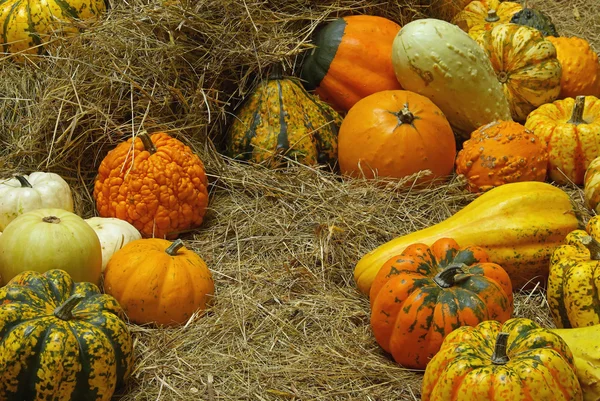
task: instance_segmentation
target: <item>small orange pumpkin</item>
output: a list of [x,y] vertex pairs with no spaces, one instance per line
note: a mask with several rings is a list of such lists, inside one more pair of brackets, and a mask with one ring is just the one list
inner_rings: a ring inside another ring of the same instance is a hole
[[186,322],[194,312],[205,310],[214,293],[214,284],[211,273],[203,259],[199,255],[183,246],[183,242],[179,238],[172,243],[167,240],[155,238],[133,240],[113,254],[106,267],[104,274],[104,290],[118,301],[131,321],[138,324],[154,323],[159,325],[174,326]]
[[378,92],[362,99],[352,107],[343,121],[338,134],[338,159],[341,172],[347,175],[371,178],[375,176],[397,178],[403,178],[424,170],[430,170],[432,174],[421,179],[423,181],[446,176],[451,174],[456,154],[456,143],[450,124],[440,109],[428,98],[413,92],[400,90]]
[[521,124],[510,121],[496,121],[481,127],[472,133],[471,138],[463,143],[463,148],[459,151],[456,161],[456,173],[464,175],[467,180],[469,190],[473,192],[484,192],[494,187],[508,183],[527,181],[544,181],[546,177],[548,158],[545,144]]
[[160,132],[150,135],[143,133],[120,144],[108,153],[99,166],[93,194],[100,217],[115,217],[129,222],[145,237],[169,238],[176,237],[180,232],[197,227],[202,223],[208,203],[207,178],[202,161],[187,145],[165,133]]

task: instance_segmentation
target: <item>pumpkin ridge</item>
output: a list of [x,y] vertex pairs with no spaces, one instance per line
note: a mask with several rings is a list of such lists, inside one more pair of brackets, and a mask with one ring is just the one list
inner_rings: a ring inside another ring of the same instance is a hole
[[[78,19],[79,17],[79,12],[66,1],[64,0],[53,0],[60,8],[63,13],[63,15],[67,15],[69,17],[74,19]],[[82,4],[83,8],[84,4]]]
[[286,117],[287,112],[284,107],[283,98],[283,92],[280,81],[276,79],[276,83],[278,90],[279,114],[279,133],[278,133],[276,149],[278,151],[282,148],[285,155],[290,146],[288,134],[287,124]]
[[[7,53],[9,52],[8,36],[9,24],[11,21],[11,16],[14,15],[16,9],[18,8],[19,4],[18,2],[15,2],[12,6],[10,10],[7,14],[5,19],[4,20],[2,34],[3,47],[3,51]],[[4,3],[9,0],[4,0],[0,2],[0,6]]]

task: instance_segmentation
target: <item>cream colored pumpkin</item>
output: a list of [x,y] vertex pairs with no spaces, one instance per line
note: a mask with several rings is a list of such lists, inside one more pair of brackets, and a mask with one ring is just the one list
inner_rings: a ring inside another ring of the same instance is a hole
[[133,225],[126,221],[116,218],[93,217],[85,220],[95,231],[100,241],[102,252],[102,271],[104,271],[108,262],[114,253],[120,249],[126,244],[134,240],[142,238],[141,234]]
[[392,62],[397,79],[404,89],[426,96],[439,107],[455,130],[459,132],[461,139],[468,139],[471,132],[484,125],[497,120],[512,121],[508,102],[489,60],[481,47],[465,32],[455,25],[445,21],[433,19],[419,19],[406,24],[398,33],[393,43],[392,52]]
[[3,231],[10,222],[23,213],[40,208],[57,208],[73,212],[73,199],[70,187],[66,181],[56,173],[35,172],[29,175],[20,175],[8,179],[0,180],[0,231]]

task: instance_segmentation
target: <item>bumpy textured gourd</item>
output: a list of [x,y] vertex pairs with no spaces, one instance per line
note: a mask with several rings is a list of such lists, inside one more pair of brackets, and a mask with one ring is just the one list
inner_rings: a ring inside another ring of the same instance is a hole
[[550,17],[545,14],[540,10],[527,7],[514,14],[510,21],[512,23],[534,28],[540,31],[545,36],[551,36],[558,37],[559,35]]

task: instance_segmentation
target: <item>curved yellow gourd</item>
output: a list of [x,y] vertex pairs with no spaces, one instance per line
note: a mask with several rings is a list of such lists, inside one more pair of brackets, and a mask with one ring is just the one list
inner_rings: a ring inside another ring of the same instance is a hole
[[445,220],[432,226],[392,240],[381,245],[363,256],[355,266],[354,277],[360,292],[368,294],[372,283],[382,265],[392,257],[401,253],[408,245],[419,242],[429,246],[438,239],[444,237],[454,238],[460,246],[476,245],[485,249],[493,262],[501,265],[509,273],[514,289],[519,289],[526,285],[545,281],[548,274],[549,259],[555,247],[561,244],[568,233],[578,228],[579,222],[573,209],[570,197],[559,188],[547,183],[539,182],[521,182],[502,185],[486,192],[457,213]]

